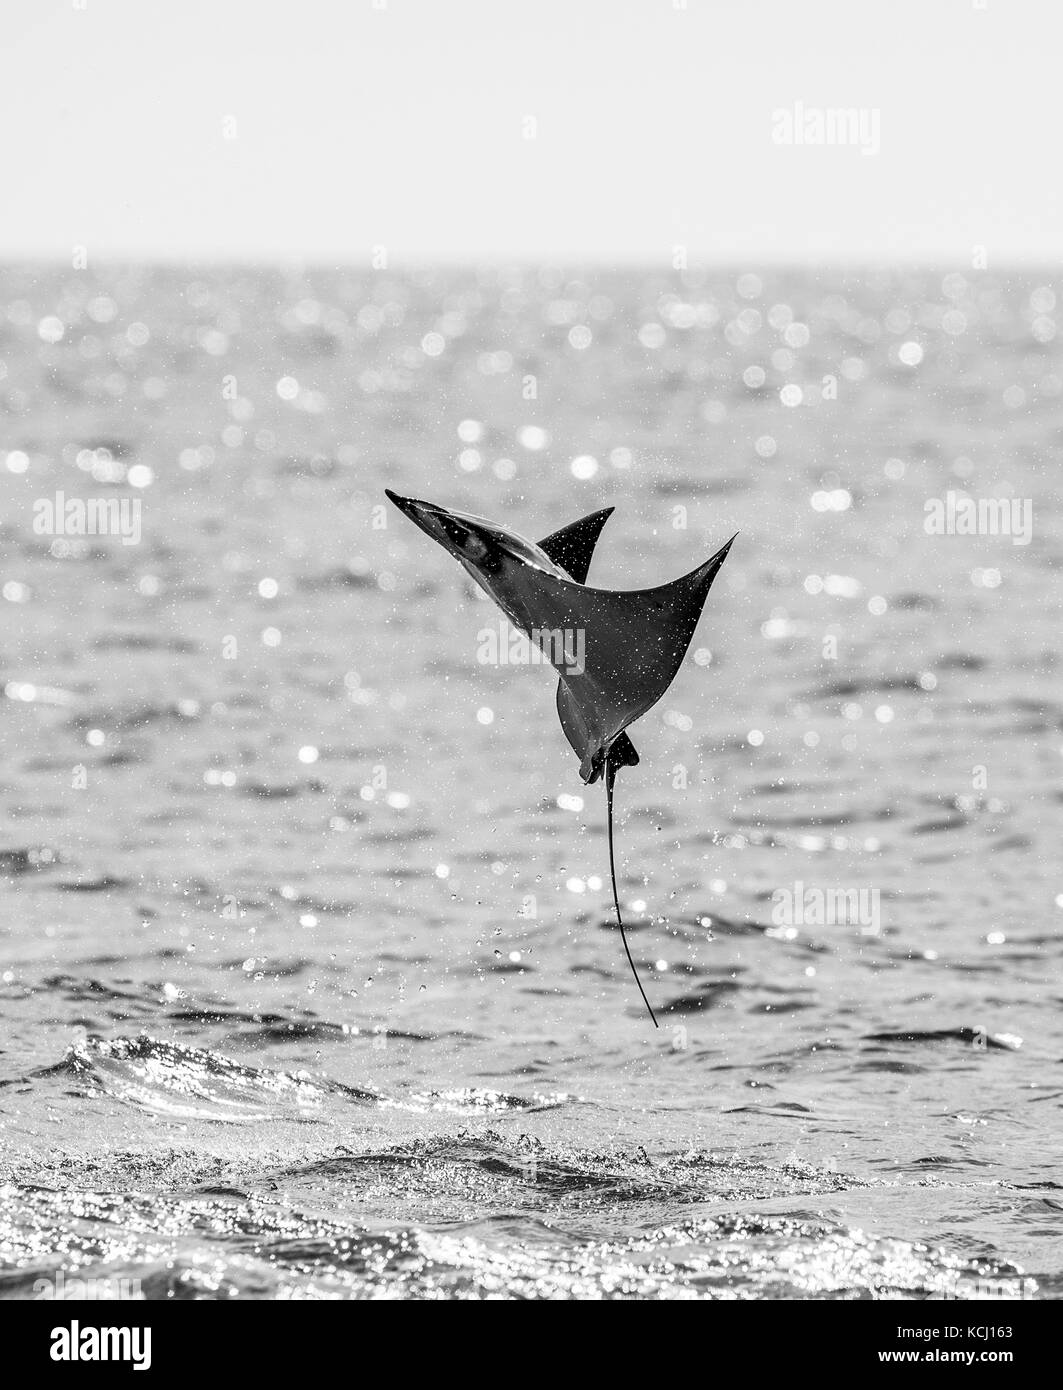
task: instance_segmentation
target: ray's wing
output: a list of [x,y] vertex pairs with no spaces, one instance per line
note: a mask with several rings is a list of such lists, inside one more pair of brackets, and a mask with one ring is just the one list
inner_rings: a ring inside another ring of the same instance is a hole
[[578,583],[585,584],[592,555],[602,528],[615,508],[610,507],[591,514],[563,528],[538,542],[538,546],[551,560],[562,568]]
[[[556,697],[557,710],[562,728],[570,745],[581,761],[581,775],[585,782],[594,782],[601,774],[601,768],[593,763],[598,744],[589,729],[580,704],[563,677],[558,682]],[[622,731],[613,743],[610,755],[611,763],[615,768],[638,765],[640,758],[627,733]]]
[[[622,592],[593,589],[530,570],[523,605],[530,628],[561,629],[570,634],[565,661],[555,663],[563,688],[558,691],[558,711],[565,734],[580,759],[584,781],[596,780],[602,768],[596,756],[630,724],[654,705],[668,689],[689,646],[710,587],[730,548],[731,542],[693,572],[656,589]],[[638,758],[629,742],[622,750],[624,762]]]
[[[585,584],[594,549],[603,527],[615,508],[610,507],[591,514],[563,528],[538,542],[539,547],[578,583]],[[579,708],[562,677],[557,686],[556,701],[559,718],[568,741],[583,762],[587,749],[587,731]],[[616,749],[617,765],[636,765],[639,757],[625,735],[621,735],[629,750]]]

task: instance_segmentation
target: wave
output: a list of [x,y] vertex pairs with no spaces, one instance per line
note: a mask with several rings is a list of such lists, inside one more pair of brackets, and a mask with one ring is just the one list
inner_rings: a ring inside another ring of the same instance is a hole
[[[775,1168],[698,1153],[653,1162],[644,1152],[604,1155],[558,1150],[488,1132],[477,1137],[434,1137],[378,1152],[339,1153],[315,1163],[270,1172],[254,1183],[179,1193],[64,1191],[10,1185],[0,1189],[0,1247],[7,1252],[0,1297],[81,1296],[87,1280],[140,1298],[464,1298],[565,1299],[964,1298],[1034,1296],[1037,1286],[1013,1265],[983,1255],[973,1260],[910,1241],[868,1234],[810,1212],[754,1213],[747,1206],[759,1192],[810,1198],[860,1184],[798,1164]],[[358,1216],[369,1203],[390,1215],[369,1229]],[[719,1210],[725,1200],[747,1209]]]
[[569,1099],[563,1095],[517,1096],[487,1088],[466,1087],[411,1092],[393,1096],[302,1072],[255,1067],[230,1059],[219,1053],[145,1036],[109,1039],[91,1036],[69,1048],[61,1061],[4,1085],[18,1085],[30,1080],[74,1079],[84,1095],[102,1095],[142,1110],[171,1117],[237,1124],[261,1124],[282,1119],[308,1123],[333,1117],[337,1107],[372,1106],[420,1112],[437,1111],[452,1114],[498,1114],[510,1111],[549,1109]]

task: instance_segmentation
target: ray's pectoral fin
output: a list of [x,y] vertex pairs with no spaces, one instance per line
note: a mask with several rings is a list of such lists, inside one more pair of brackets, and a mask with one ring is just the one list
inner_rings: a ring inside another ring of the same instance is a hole
[[640,760],[639,756],[626,732],[620,732],[607,750],[599,746],[588,729],[579,704],[564,679],[560,679],[557,687],[556,704],[562,728],[571,746],[581,760],[580,774],[583,781],[588,784],[597,781],[602,775],[606,750],[613,770],[623,766],[637,766]]
[[614,509],[610,507],[593,513],[567,526],[538,542],[539,548],[578,583],[585,583],[592,555],[602,528]]
[[556,705],[565,734],[581,762],[581,776],[585,783],[599,779],[607,752],[612,766],[635,765],[639,757],[622,731],[657,703],[672,683],[692,639],[709,589],[735,538],[696,570],[655,590],[620,592],[593,590],[544,576],[541,582],[546,587],[556,586],[566,609],[565,623],[586,631],[586,659],[580,672],[562,670]]
[[581,760],[581,776],[585,782],[590,781],[591,762],[590,737],[581,709],[564,680],[559,679],[556,695],[556,705],[563,731],[572,749]]

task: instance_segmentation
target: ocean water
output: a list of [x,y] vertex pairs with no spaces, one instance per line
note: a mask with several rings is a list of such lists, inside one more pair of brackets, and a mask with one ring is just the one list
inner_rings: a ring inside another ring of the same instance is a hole
[[[1037,272],[633,271],[498,268],[389,272],[139,266],[73,272],[9,266],[0,273],[0,1007],[0,1293],[197,1298],[1053,1298],[1063,1290],[1063,870],[1060,853],[1063,382],[1056,283]],[[384,502],[383,487],[498,519],[533,538],[613,504],[589,577],[599,587],[642,588],[683,574],[739,531],[674,687],[630,732],[643,761],[617,778],[617,870],[634,952],[662,1024],[656,1032],[641,1007],[612,921],[602,787],[584,787],[557,721],[550,671],[477,659],[499,616],[444,553]],[[947,496],[1012,500],[1028,535],[928,533],[927,504]],[[126,536],[57,534],[55,497],[136,499]]]

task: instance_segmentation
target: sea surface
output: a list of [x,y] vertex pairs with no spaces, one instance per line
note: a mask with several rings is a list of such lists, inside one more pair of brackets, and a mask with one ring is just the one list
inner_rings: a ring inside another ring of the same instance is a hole
[[[162,1298],[1058,1298],[1063,1292],[1063,790],[1063,376],[1057,283],[1048,272],[574,269],[335,270],[290,267],[4,267],[0,281],[0,1295]],[[629,731],[643,761],[617,780],[617,868],[632,946],[662,1027],[643,1011],[612,919],[602,786],[584,787],[557,720],[550,670],[480,660],[500,618],[449,557],[384,501],[384,487],[500,520],[535,539],[595,509],[614,505],[589,576],[598,587],[647,588],[688,572],[738,531],[683,667],[663,701]],[[927,523],[949,497],[1014,501],[1029,534],[935,534]],[[127,499],[127,535],[61,533],[69,500]]]

